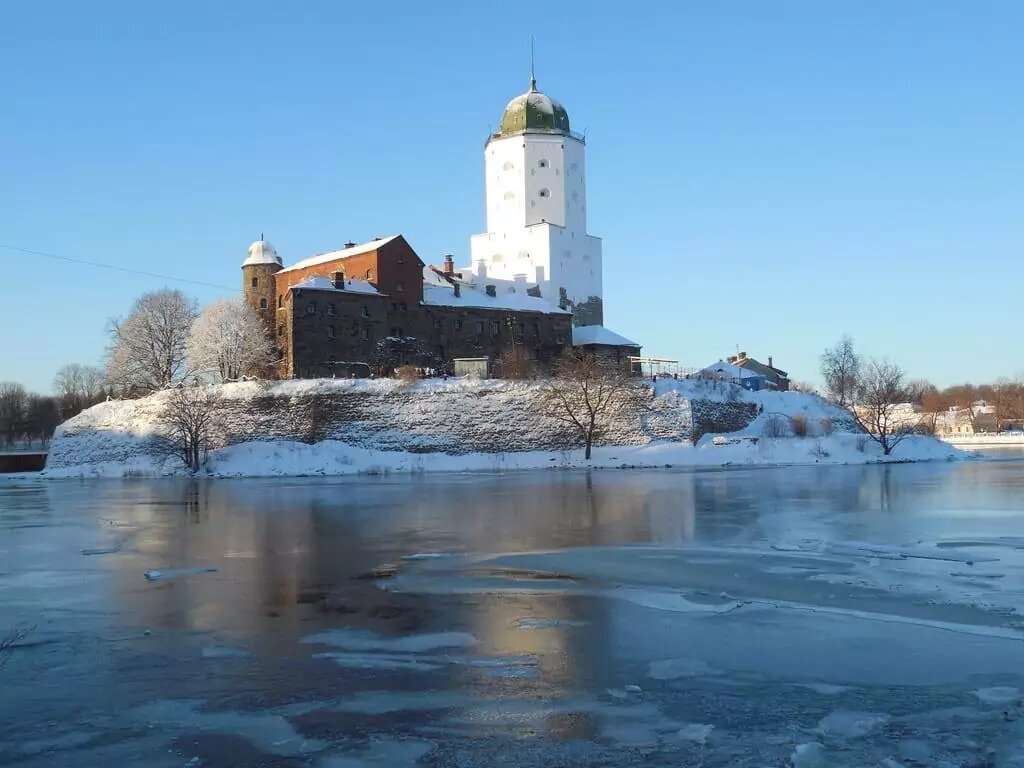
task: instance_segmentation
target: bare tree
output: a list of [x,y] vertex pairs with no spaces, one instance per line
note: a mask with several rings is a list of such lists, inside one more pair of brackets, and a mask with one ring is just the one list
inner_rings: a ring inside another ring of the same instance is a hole
[[221,381],[235,380],[250,372],[263,373],[273,361],[274,347],[267,335],[267,330],[256,312],[239,297],[217,301],[205,308],[192,325],[187,348],[189,365],[195,371],[216,373]]
[[157,454],[177,456],[192,473],[198,471],[205,462],[212,444],[218,400],[216,389],[210,386],[197,385],[179,387],[172,392],[160,417],[162,432],[157,441]]
[[870,437],[882,447],[884,455],[888,456],[905,437],[913,432],[913,426],[900,411],[900,406],[906,402],[906,393],[903,370],[897,365],[884,360],[872,359],[865,362],[858,378],[857,395],[857,405],[851,410],[858,424]]
[[61,415],[66,419],[71,417],[102,400],[105,394],[105,377],[103,371],[93,366],[71,363],[60,368],[55,376],[53,385],[60,402]]
[[45,446],[48,442],[54,431],[61,421],[59,409],[57,401],[54,397],[31,394],[27,400],[25,419],[25,431],[31,441],[38,440]]
[[611,416],[631,403],[636,394],[632,392],[631,381],[624,372],[603,366],[591,356],[578,350],[568,350],[556,364],[553,378],[542,389],[542,398],[546,414],[566,425],[575,439],[585,447],[585,459],[590,461],[593,444],[606,430]]
[[535,379],[537,375],[537,369],[535,363],[530,357],[526,348],[521,345],[513,349],[506,349],[500,356],[497,362],[498,372],[501,377],[507,379],[520,380]]
[[153,392],[182,381],[188,374],[186,349],[191,326],[197,315],[195,303],[178,290],[165,289],[143,295],[135,303],[128,317],[112,322],[110,331],[112,342],[107,372],[108,382],[122,393],[135,394]]
[[20,384],[12,382],[0,382],[0,429],[5,439],[7,445],[13,444],[19,429],[25,420],[28,401],[28,396],[24,387]]
[[853,404],[862,362],[854,347],[853,340],[845,334],[834,347],[825,350],[821,357],[821,370],[827,396],[841,407],[848,407]]

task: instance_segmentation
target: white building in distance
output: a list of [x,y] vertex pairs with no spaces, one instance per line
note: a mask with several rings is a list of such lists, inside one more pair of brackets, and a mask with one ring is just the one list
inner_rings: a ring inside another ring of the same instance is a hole
[[486,232],[470,238],[471,266],[463,270],[480,282],[493,283],[525,293],[528,285],[548,301],[573,312],[574,326],[603,325],[601,240],[587,233],[585,145],[584,137],[571,131],[568,113],[560,104],[536,89],[536,80],[531,80],[529,91],[510,101],[503,114],[498,131],[490,136],[485,147]]

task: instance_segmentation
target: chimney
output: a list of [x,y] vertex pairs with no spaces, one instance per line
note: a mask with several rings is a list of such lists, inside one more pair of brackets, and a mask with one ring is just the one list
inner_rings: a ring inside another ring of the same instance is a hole
[[735,356],[730,356],[728,357],[727,358],[727,362],[731,364],[735,363],[738,358]]
[[352,248],[356,246],[356,242],[348,241],[344,243],[344,249],[348,249]]
[[492,297],[496,297],[496,287],[492,284],[487,284],[485,288],[486,295]]
[[341,290],[345,289],[345,275],[344,271],[334,271],[332,278],[332,282],[335,288]]
[[454,260],[452,254],[446,254],[444,258],[444,267],[443,271],[446,276],[450,276],[454,274]]
[[746,359],[747,355],[747,353],[743,351],[742,351],[738,353],[737,359],[740,360]]
[[774,368],[773,363],[773,359],[771,355],[769,355],[768,358],[768,367],[773,368]]

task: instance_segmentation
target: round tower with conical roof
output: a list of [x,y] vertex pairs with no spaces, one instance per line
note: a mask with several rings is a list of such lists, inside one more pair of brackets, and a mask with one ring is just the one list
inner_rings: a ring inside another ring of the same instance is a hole
[[273,336],[275,326],[276,306],[276,287],[275,274],[282,269],[282,262],[273,246],[262,238],[249,246],[247,257],[242,265],[243,281],[243,295],[245,302],[257,312],[267,328],[268,335]]
[[572,131],[567,110],[558,102],[539,90],[533,77],[528,90],[508,103],[501,117],[498,130],[487,139],[485,150],[486,232],[471,238],[471,271],[479,277],[498,282],[507,280],[537,285],[543,297],[573,311],[575,325],[603,324],[601,240],[587,233],[584,137]]

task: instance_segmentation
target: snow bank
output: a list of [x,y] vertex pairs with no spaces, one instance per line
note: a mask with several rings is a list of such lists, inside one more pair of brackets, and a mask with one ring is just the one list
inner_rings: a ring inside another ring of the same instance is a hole
[[[631,403],[611,418],[589,464],[567,436],[563,424],[543,414],[540,384],[533,382],[487,381],[454,378],[409,384],[393,380],[307,380],[233,383],[219,386],[218,430],[205,472],[212,476],[291,476],[434,471],[494,471],[535,468],[709,466],[949,460],[966,454],[933,438],[909,437],[888,457],[853,426],[848,414],[813,395],[801,393],[752,392],[721,382],[681,380],[637,383]],[[103,402],[61,425],[53,439],[44,477],[108,476],[119,477],[182,474],[179,460],[157,456],[152,447],[169,393],[162,392],[140,400]],[[796,417],[806,423],[807,437],[765,437],[767,425],[780,419],[787,425]]]

